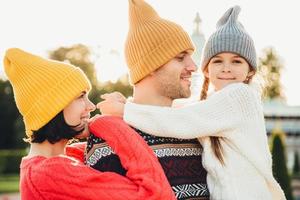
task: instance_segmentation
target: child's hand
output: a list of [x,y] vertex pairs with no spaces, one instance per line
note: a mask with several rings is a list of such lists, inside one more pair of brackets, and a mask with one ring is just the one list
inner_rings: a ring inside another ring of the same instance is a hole
[[126,99],[122,93],[118,92],[113,92],[111,93],[107,93],[100,96],[102,99],[112,101],[118,101],[122,103],[126,103]]
[[109,98],[108,100],[105,100],[97,104],[97,107],[100,111],[102,115],[112,115],[116,116],[123,117],[124,111],[125,102],[121,102],[120,100],[117,100],[113,98]]

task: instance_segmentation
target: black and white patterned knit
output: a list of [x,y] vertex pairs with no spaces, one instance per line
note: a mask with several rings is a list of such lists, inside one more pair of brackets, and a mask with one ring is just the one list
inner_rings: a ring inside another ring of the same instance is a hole
[[[197,199],[202,200],[209,199],[209,193],[206,181],[207,171],[202,167],[201,159],[202,149],[200,144],[197,139],[189,140],[184,140],[172,138],[165,138],[153,136],[145,133],[139,130],[135,129],[144,139],[154,151],[157,157],[176,196],[180,200]],[[108,171],[115,172],[122,175],[125,175],[126,171],[121,164],[119,158],[109,146],[105,142],[105,141],[91,134],[89,138],[85,158],[86,164],[95,169],[102,171]]]

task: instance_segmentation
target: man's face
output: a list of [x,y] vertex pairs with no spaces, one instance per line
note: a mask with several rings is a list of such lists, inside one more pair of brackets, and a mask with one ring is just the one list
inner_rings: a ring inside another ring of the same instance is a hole
[[191,82],[191,77],[192,73],[196,71],[196,66],[189,53],[185,51],[177,55],[167,63],[161,67],[153,73],[154,77],[154,83],[158,91],[161,95],[169,98],[173,100],[180,98],[186,98],[190,97],[191,93],[191,88],[190,90]]

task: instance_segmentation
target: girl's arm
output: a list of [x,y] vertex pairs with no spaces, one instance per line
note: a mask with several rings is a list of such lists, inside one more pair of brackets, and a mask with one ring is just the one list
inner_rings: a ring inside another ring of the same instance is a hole
[[210,136],[224,136],[224,132],[234,129],[246,118],[251,118],[256,111],[258,112],[257,106],[258,102],[252,89],[247,85],[241,83],[229,85],[220,91],[214,94],[206,100],[180,108],[176,108],[153,106],[140,105],[129,102],[125,104],[124,116],[124,120],[131,125],[143,131],[157,136],[166,137],[172,137],[186,139]]

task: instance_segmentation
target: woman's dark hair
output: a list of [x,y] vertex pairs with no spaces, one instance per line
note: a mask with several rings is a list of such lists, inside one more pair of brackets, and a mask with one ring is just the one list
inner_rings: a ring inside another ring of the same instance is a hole
[[63,111],[59,112],[54,118],[45,125],[38,130],[34,131],[33,132],[32,136],[28,139],[31,143],[41,143],[47,140],[52,144],[56,143],[62,139],[71,139],[80,134],[84,129],[84,128],[80,130],[75,130],[75,128],[79,125],[75,126],[71,126],[67,124],[64,118]]

